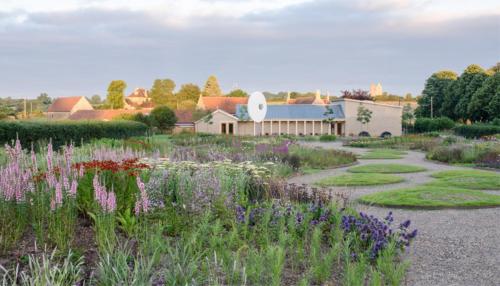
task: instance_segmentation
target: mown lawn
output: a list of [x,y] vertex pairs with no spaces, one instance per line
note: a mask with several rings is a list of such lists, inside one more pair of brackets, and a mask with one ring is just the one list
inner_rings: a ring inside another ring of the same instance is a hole
[[473,207],[479,207],[500,206],[500,196],[486,193],[477,190],[473,190],[450,187],[444,187],[429,184],[416,187],[382,192],[361,196],[360,201],[367,204],[381,205],[391,207],[409,207],[422,208]]
[[426,169],[422,167],[413,165],[397,164],[366,164],[368,165],[359,166],[348,169],[349,172],[356,173],[408,173],[425,171]]
[[471,189],[486,190],[500,190],[500,173],[487,171],[475,170],[455,170],[451,171],[444,171],[433,174],[432,177],[440,179],[432,183],[436,185],[447,186],[451,186]]
[[399,159],[403,158],[403,155],[408,154],[405,152],[400,150],[388,149],[373,149],[364,154],[359,157],[361,159]]
[[316,182],[316,185],[324,187],[333,186],[363,186],[378,185],[398,183],[405,180],[401,177],[396,175],[386,174],[362,173],[358,174],[347,174],[326,178]]

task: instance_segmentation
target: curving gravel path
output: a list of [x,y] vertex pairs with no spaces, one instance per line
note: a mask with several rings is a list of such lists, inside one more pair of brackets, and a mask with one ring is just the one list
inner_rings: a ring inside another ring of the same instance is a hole
[[[383,217],[392,209],[396,220],[410,219],[419,232],[418,236],[408,254],[412,263],[407,275],[405,285],[430,285],[434,286],[447,285],[500,285],[500,208],[470,209],[417,210],[399,209],[394,209],[356,204],[354,207],[361,211]],[[353,199],[365,194],[398,188],[415,186],[432,180],[430,174],[437,171],[459,169],[468,169],[464,168],[433,163],[425,160],[425,153],[409,151],[402,159],[377,159],[371,160],[359,159],[359,165],[364,165],[372,163],[395,163],[419,165],[428,168],[426,172],[399,174],[406,179],[402,183],[378,186],[354,187],[335,187],[334,192],[347,194]],[[323,178],[345,173],[348,167],[322,171],[314,174],[295,177],[288,179],[290,183],[311,184]],[[364,153],[367,149],[343,147],[340,142],[323,143],[319,142],[303,142],[304,145],[345,150],[360,154]]]

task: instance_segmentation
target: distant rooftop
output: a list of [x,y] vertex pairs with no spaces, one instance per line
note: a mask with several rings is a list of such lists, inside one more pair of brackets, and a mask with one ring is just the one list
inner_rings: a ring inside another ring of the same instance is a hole
[[[326,119],[331,116],[326,116],[324,114],[327,110],[326,106],[330,106],[332,109],[334,118],[343,118],[345,117],[343,109],[340,104],[320,105],[301,104],[291,104],[287,105],[268,105],[267,108],[266,120],[288,120],[286,119],[295,120],[302,119],[306,120],[311,119],[317,120]],[[236,116],[243,120],[250,120],[247,109],[247,105],[236,105]]]

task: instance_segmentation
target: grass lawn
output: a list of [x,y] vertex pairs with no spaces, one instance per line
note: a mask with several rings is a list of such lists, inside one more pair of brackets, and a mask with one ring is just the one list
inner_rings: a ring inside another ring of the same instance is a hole
[[448,186],[465,188],[469,189],[490,190],[500,190],[500,174],[495,172],[476,170],[454,170],[450,171],[444,171],[433,174],[431,176],[439,179],[431,183],[432,184],[438,186]]
[[500,206],[500,196],[486,193],[480,191],[449,187],[442,187],[428,184],[412,188],[380,192],[363,196],[359,200],[364,203],[394,207],[434,208],[461,207],[477,207]]
[[418,166],[401,164],[369,164],[367,165],[359,166],[348,169],[349,172],[358,173],[408,173],[425,171],[426,169],[422,167]]
[[400,150],[388,149],[373,149],[364,154],[359,157],[361,159],[399,159],[403,157],[403,155],[408,154],[405,152]]
[[362,186],[377,185],[399,183],[405,180],[401,177],[396,175],[386,174],[360,173],[362,174],[347,174],[326,178],[316,182],[316,185],[324,187],[333,186]]

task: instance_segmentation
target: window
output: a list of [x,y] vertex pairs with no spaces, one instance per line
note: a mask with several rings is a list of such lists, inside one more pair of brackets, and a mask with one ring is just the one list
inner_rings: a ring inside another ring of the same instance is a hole
[[233,130],[234,126],[233,128],[233,123],[228,123],[228,134],[233,134],[234,132]]
[[221,134],[226,134],[226,123],[221,123]]

